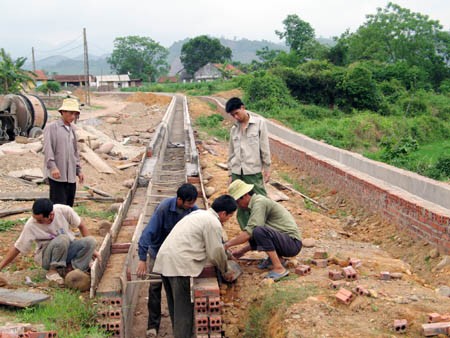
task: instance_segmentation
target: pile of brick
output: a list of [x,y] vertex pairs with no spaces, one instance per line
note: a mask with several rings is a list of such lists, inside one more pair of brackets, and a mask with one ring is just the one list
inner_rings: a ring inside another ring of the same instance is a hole
[[193,288],[194,292],[194,331],[197,338],[217,338],[222,337],[222,304],[220,300],[220,288],[216,277],[209,277],[205,278],[198,278],[194,279],[194,284]]

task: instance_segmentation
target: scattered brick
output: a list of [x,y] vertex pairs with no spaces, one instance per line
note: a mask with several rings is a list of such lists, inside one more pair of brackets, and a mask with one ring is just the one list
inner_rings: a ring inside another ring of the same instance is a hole
[[332,280],[337,281],[335,280],[340,280],[344,278],[342,271],[336,270],[330,270],[328,273],[328,277]]
[[305,275],[309,274],[311,273],[311,269],[310,266],[306,265],[298,265],[295,269],[295,273],[302,276]]
[[395,332],[400,333],[402,333],[406,332],[407,326],[407,320],[405,319],[398,319],[394,320],[394,328]]
[[356,258],[349,258],[349,265],[355,268],[357,268],[361,266],[362,264],[361,260]]
[[339,301],[347,305],[351,303],[353,299],[353,293],[350,291],[343,288],[340,288],[337,294],[335,295],[338,300]]
[[360,285],[359,284],[356,288],[356,293],[361,296],[369,296],[369,291],[367,289]]
[[343,282],[335,281],[334,281],[330,283],[330,288],[338,290],[336,289],[339,289],[343,284]]
[[432,336],[441,334],[445,335],[447,334],[449,329],[450,329],[450,322],[437,322],[439,323],[434,323],[422,324],[422,332],[424,336]]
[[351,266],[347,266],[349,267],[344,267],[343,270],[344,276],[345,276],[347,280],[355,280],[359,277],[357,277],[357,273],[355,269]]
[[429,313],[428,316],[428,323],[433,323],[442,321],[441,320],[441,315],[438,313]]
[[326,268],[328,264],[328,259],[315,259],[311,261],[312,263],[313,264],[320,268]]
[[389,272],[385,271],[381,272],[380,273],[380,279],[383,280],[390,280],[391,278],[391,276]]
[[318,250],[314,253],[313,258],[314,259],[327,259],[328,257],[328,253],[324,250]]

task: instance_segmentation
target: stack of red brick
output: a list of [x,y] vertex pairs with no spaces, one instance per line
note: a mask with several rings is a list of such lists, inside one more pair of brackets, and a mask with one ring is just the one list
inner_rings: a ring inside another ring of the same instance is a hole
[[100,327],[110,334],[113,338],[121,335],[122,327],[122,301],[120,297],[103,297],[99,299],[101,299],[100,306],[98,312],[98,320]]
[[217,278],[213,277],[207,278],[195,278],[194,283],[194,331],[196,334],[197,338],[217,338],[222,337],[222,304],[220,298],[220,290]]

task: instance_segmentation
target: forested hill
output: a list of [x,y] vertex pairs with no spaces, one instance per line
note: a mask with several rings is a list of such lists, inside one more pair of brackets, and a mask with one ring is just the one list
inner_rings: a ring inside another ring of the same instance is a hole
[[[261,49],[266,46],[270,49],[288,50],[286,46],[282,44],[278,44],[267,41],[253,41],[245,39],[235,40],[230,40],[221,38],[220,40],[223,45],[232,49],[233,60],[245,63],[249,63],[256,58],[256,51]],[[37,60],[36,65],[37,69],[42,69],[50,74],[54,73],[61,74],[79,74],[84,72],[84,65],[82,56],[72,58],[64,56],[55,55],[41,60]],[[111,74],[112,72],[106,60],[108,56],[107,54],[101,56],[89,55],[90,73],[94,75]],[[190,39],[185,39],[174,43],[168,48],[169,52],[168,61],[175,73],[182,67],[179,58],[181,50],[183,44]],[[32,70],[31,60],[27,60],[24,69]]]

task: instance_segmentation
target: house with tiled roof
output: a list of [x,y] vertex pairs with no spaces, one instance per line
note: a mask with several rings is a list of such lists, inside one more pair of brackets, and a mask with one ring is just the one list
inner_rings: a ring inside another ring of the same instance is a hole
[[210,81],[218,79],[225,79],[233,77],[244,74],[244,73],[232,65],[230,64],[207,63],[206,65],[202,67],[194,73],[194,81],[198,82],[205,81]]

